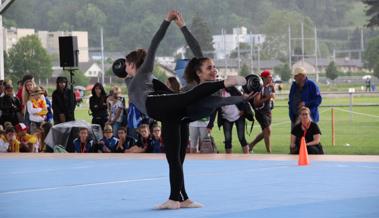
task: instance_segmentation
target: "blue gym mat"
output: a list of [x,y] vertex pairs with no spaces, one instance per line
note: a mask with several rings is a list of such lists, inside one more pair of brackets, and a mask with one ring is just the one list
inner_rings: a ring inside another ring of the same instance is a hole
[[66,158],[39,158],[38,159],[8,158],[0,159],[0,218],[39,218],[56,217],[79,218],[130,218],[149,217],[160,218],[183,217],[225,218],[262,217],[289,217],[293,218],[302,217],[313,218],[324,217],[336,218],[340,217],[349,218],[356,217],[379,218],[379,163],[312,161],[311,166],[299,167],[295,161],[219,160],[186,160],[185,165],[186,189],[191,199],[200,202],[206,206],[200,209],[154,210],[154,206],[167,200],[169,193],[168,166],[165,160],[116,158],[102,159],[91,158],[85,159]]

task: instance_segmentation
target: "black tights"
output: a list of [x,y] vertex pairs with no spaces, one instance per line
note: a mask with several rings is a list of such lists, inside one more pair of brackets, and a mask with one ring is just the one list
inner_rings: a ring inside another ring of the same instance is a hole
[[[146,102],[146,109],[149,117],[162,122],[168,121],[169,122],[178,122],[187,116],[187,111],[188,107],[205,98],[211,95],[220,89],[224,88],[224,81],[219,81],[215,82],[207,82],[196,86],[192,89],[186,92],[181,93],[167,94],[153,94],[148,96]],[[204,116],[209,116],[209,113]]]
[[169,169],[170,187],[171,187],[169,199],[176,201],[183,201],[189,199],[185,189],[184,180],[183,165],[185,158],[189,135],[188,124],[186,123],[162,122],[162,132],[163,142],[165,145],[166,157],[169,165]]
[[217,82],[209,82],[201,84],[186,92],[175,94],[164,94],[150,95],[147,97],[146,104],[147,112],[150,117],[162,122],[162,132],[163,142],[165,146],[166,156],[169,166],[169,174],[171,190],[169,200],[182,201],[189,199],[185,190],[183,167],[189,135],[188,124],[182,121],[187,115],[187,110],[190,105],[196,103],[196,102],[209,96],[220,89],[224,88],[224,81],[219,81]]

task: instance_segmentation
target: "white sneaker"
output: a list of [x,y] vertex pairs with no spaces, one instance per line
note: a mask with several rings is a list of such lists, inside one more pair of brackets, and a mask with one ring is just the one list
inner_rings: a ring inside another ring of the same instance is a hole
[[162,204],[155,207],[155,209],[163,210],[166,209],[179,209],[180,207],[180,202],[178,201],[168,200]]
[[189,199],[186,200],[182,202],[180,202],[180,208],[200,208],[204,207],[204,205],[198,202],[193,201]]
[[246,84],[246,79],[244,77],[240,76],[228,76],[224,81],[224,83],[225,87],[238,86],[242,86]]

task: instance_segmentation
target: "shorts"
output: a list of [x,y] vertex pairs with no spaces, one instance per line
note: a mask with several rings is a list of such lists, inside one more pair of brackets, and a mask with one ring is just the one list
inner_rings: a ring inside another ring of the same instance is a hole
[[272,121],[272,118],[271,113],[264,113],[260,111],[256,110],[255,113],[256,120],[257,120],[260,125],[262,130],[270,126]]

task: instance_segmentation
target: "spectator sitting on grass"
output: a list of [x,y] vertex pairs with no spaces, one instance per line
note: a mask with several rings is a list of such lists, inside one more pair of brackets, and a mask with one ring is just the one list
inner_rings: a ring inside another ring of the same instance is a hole
[[75,153],[90,153],[94,152],[94,144],[92,139],[90,139],[89,134],[89,132],[87,128],[80,128],[79,133],[79,137],[73,140],[74,149]]
[[123,153],[123,152],[136,144],[136,140],[133,138],[128,136],[127,133],[127,129],[124,127],[120,127],[118,130],[118,141],[115,150],[116,153]]
[[38,139],[34,135],[30,134],[27,133],[27,127],[24,123],[20,123],[15,126],[17,135],[17,139],[20,143],[20,152],[33,152],[34,148],[38,146]]
[[104,135],[102,139],[98,142],[99,146],[99,150],[100,148],[102,152],[107,153],[115,152],[116,150],[116,146],[118,142],[118,140],[117,138],[113,136],[113,133],[112,126],[108,125],[105,125],[104,130]]
[[130,153],[142,153],[147,152],[150,145],[152,139],[150,135],[149,125],[147,124],[141,124],[138,129],[139,136],[137,141],[136,145],[133,146],[125,151],[125,152]]
[[299,111],[299,117],[297,123],[294,127],[291,132],[291,136],[290,153],[293,154],[298,154],[300,147],[300,142],[302,137],[306,137],[305,138],[308,154],[324,154],[322,146],[320,143],[320,138],[321,132],[317,124],[313,122],[310,116],[310,110],[306,107],[302,107]]
[[40,150],[44,152],[53,152],[53,150],[48,146],[46,146],[45,141],[44,143],[46,136],[47,136],[49,132],[52,127],[52,123],[50,122],[43,122],[41,125],[40,130],[41,128],[41,133]]
[[[152,126],[152,139],[150,144],[151,146],[151,153],[159,153],[164,152],[164,146],[162,142],[161,133],[161,127],[156,123],[155,122]],[[150,150],[149,148],[148,150]]]
[[20,147],[20,143],[16,138],[16,131],[14,127],[12,126],[10,126],[5,129],[5,133],[0,136],[0,152],[19,152]]

